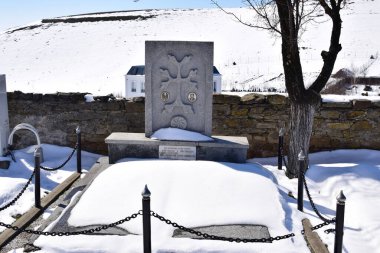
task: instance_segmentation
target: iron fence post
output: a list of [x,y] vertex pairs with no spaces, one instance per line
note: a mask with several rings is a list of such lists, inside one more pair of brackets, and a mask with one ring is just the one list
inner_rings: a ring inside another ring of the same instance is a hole
[[283,147],[284,133],[284,129],[282,126],[279,131],[279,135],[278,150],[278,170],[282,170],[282,165],[283,151]]
[[82,168],[81,153],[81,130],[79,126],[76,128],[77,142],[77,172],[80,173],[82,172]]
[[343,242],[344,226],[344,222],[345,206],[346,198],[342,191],[341,190],[339,194],[337,197],[337,208],[336,212],[335,231],[335,238],[334,249],[334,253],[341,253],[342,251]]
[[143,225],[143,237],[144,253],[150,253],[152,252],[151,247],[151,233],[150,204],[150,196],[151,194],[146,184],[145,187],[142,193],[142,197]]
[[40,181],[40,171],[41,153],[41,148],[36,148],[34,153],[35,163],[35,175],[34,179],[35,197],[35,207],[37,208],[41,208],[41,194],[40,190],[41,186]]
[[306,157],[303,151],[301,150],[298,156],[299,165],[298,178],[298,191],[297,202],[297,206],[299,211],[303,211],[303,173],[304,173]]

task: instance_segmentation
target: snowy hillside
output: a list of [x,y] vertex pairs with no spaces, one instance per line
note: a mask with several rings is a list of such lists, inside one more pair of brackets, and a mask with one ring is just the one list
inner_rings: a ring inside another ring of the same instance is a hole
[[[263,91],[273,87],[280,91],[284,89],[282,70],[281,49],[281,41],[264,31],[256,30],[240,24],[218,9],[176,10],[150,10],[101,14],[91,14],[59,18],[59,20],[48,20],[0,32],[0,73],[7,75],[8,91],[19,90],[26,92],[36,92],[49,93],[74,91],[121,95],[124,93],[124,76],[132,65],[144,65],[144,40],[173,40],[214,41],[214,64],[223,76],[223,89],[258,87]],[[358,0],[343,12],[342,50],[338,57],[335,72],[342,68],[359,68],[371,61],[369,57],[376,55],[380,48],[380,2],[375,1]],[[325,22],[316,27],[311,25],[300,43],[306,81],[311,81],[321,67],[320,51],[328,49],[329,34],[324,32],[329,30],[330,24]],[[253,12],[247,9],[229,9],[247,20],[252,19]],[[380,76],[380,64],[377,60],[366,74],[370,76]],[[108,21],[94,22],[99,16]]]

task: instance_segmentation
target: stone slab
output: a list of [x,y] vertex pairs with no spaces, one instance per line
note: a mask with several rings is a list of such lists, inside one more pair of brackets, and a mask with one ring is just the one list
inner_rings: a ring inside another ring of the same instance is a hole
[[248,141],[246,137],[228,136],[213,136],[214,141],[206,142],[173,141],[167,141],[155,140],[145,137],[144,133],[126,133],[116,132],[107,137],[105,141],[108,146],[109,159],[111,164],[123,158],[159,158],[159,146],[181,146],[196,147],[196,160],[206,160],[224,162],[245,163],[249,146]]
[[4,155],[6,151],[9,133],[9,126],[8,107],[7,97],[6,86],[6,76],[4,75],[0,75],[0,156]]
[[145,41],[145,133],[147,137],[151,137],[152,133],[161,128],[174,127],[201,133],[211,137],[212,125],[212,106],[213,84],[213,42],[168,41]]
[[312,226],[309,219],[303,219],[302,222],[303,227],[305,232],[304,235],[305,240],[311,252],[312,253],[329,253],[329,252],[326,246],[320,238],[317,232],[313,231],[312,230]]
[[[270,234],[267,227],[262,225],[252,225],[249,224],[245,225],[216,225],[214,226],[196,227],[190,229],[211,235],[231,238],[248,239],[256,239],[269,238]],[[175,229],[172,237],[177,238],[205,239],[202,237],[179,229]]]

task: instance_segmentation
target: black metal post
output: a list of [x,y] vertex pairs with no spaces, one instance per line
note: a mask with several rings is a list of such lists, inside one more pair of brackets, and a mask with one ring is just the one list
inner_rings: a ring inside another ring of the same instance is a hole
[[77,172],[80,173],[82,172],[82,168],[81,153],[81,130],[79,126],[76,128],[77,140]]
[[35,196],[35,207],[37,208],[41,208],[41,195],[40,188],[41,190],[40,177],[40,169],[41,153],[41,149],[37,147],[34,153],[35,163],[35,174],[34,178]]
[[279,135],[278,150],[278,170],[282,170],[282,166],[283,152],[284,129],[282,126],[279,131]]
[[301,150],[298,156],[299,165],[298,180],[298,191],[297,202],[297,206],[299,211],[303,211],[303,175],[305,168],[305,166],[306,156],[305,156],[303,151]]
[[339,195],[337,197],[337,208],[336,213],[335,232],[335,233],[334,253],[341,253],[342,251],[343,242],[344,226],[344,222],[345,206],[346,198],[343,193],[343,191],[341,191]]
[[150,196],[151,194],[146,184],[145,187],[142,193],[142,201],[143,221],[143,237],[144,253],[150,253],[152,252],[151,247],[151,234],[150,205]]

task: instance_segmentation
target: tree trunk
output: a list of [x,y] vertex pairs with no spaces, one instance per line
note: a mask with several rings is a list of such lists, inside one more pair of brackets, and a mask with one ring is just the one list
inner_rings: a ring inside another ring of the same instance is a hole
[[310,139],[312,132],[314,114],[319,104],[315,103],[308,104],[304,103],[299,103],[291,101],[290,106],[290,138],[288,158],[288,169],[285,174],[290,178],[298,177],[299,166],[298,159],[298,155],[302,149],[306,157],[308,157]]

